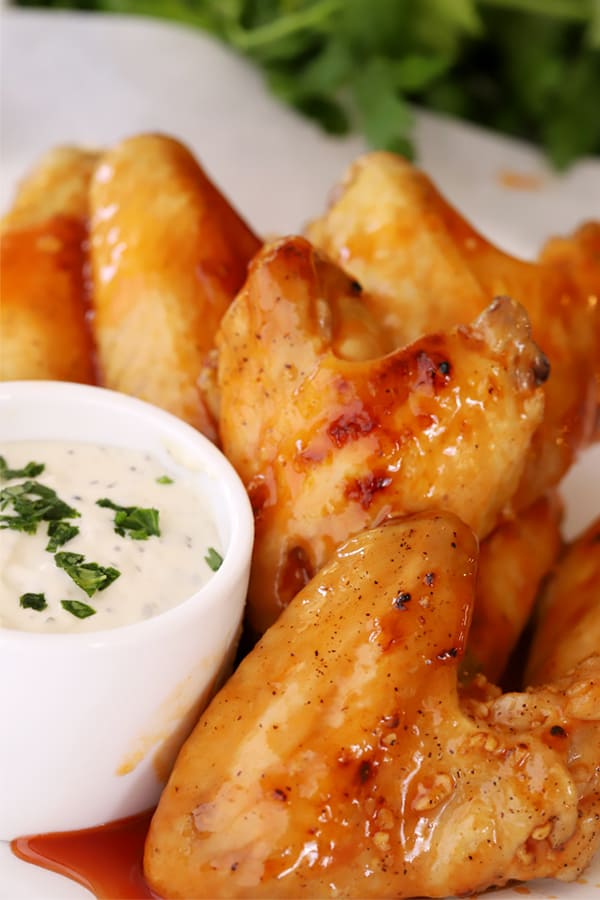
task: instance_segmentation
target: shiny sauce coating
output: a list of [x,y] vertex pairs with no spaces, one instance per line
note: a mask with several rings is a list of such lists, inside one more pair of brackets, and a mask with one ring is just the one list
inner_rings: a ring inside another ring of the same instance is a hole
[[22,837],[14,840],[11,845],[14,854],[20,859],[57,873],[79,883],[90,891],[100,900],[153,900],[158,896],[150,890],[143,878],[142,867],[144,843],[152,811],[113,822],[99,827],[77,831]]

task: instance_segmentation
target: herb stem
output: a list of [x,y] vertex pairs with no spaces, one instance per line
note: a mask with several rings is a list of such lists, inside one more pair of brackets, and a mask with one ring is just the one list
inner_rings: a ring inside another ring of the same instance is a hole
[[259,49],[263,46],[275,43],[299,31],[322,25],[343,9],[343,0],[321,0],[323,1],[304,9],[289,13],[263,25],[250,29],[245,29],[236,25],[231,25],[226,28],[226,36],[230,43],[240,50],[247,52]]

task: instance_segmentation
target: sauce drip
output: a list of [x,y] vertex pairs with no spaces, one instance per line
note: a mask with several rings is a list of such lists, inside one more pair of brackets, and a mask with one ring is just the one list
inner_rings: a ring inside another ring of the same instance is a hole
[[156,900],[157,896],[150,890],[143,877],[142,865],[144,844],[153,810],[141,814],[112,822],[102,826],[78,831],[30,836],[17,838],[11,844],[12,851],[19,858],[74,880],[89,890],[100,900]]

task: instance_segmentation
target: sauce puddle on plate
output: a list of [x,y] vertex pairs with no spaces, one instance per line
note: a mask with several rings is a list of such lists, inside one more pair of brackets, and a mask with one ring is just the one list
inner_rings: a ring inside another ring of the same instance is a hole
[[100,900],[156,900],[157,895],[152,892],[143,878],[142,865],[144,844],[153,810],[94,828],[78,831],[30,836],[18,838],[12,841],[11,849],[18,858],[70,878],[89,890]]

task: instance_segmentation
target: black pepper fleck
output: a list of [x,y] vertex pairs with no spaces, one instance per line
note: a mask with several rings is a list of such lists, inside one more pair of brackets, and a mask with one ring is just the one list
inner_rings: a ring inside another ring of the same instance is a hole
[[403,611],[407,609],[406,605],[411,599],[411,594],[408,592],[399,592],[393,601],[393,606],[397,609]]

